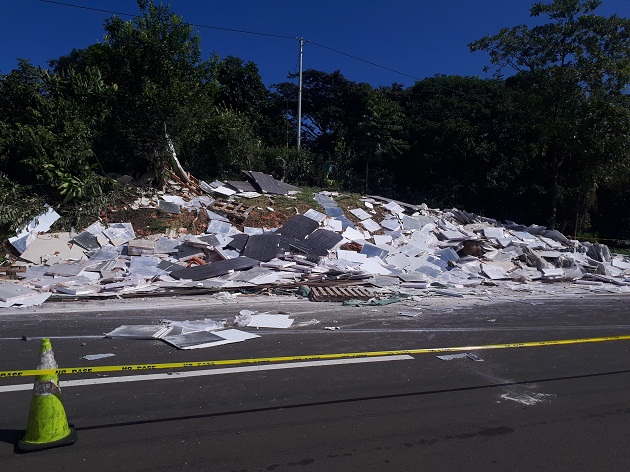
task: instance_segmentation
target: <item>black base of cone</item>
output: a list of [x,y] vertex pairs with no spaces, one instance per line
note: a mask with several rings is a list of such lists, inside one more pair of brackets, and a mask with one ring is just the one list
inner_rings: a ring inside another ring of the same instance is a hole
[[71,430],[69,435],[59,440],[46,443],[33,443],[25,442],[20,439],[16,445],[16,451],[22,453],[33,452],[35,451],[53,448],[65,446],[74,444],[77,440],[77,434],[75,429],[73,425],[69,425]]

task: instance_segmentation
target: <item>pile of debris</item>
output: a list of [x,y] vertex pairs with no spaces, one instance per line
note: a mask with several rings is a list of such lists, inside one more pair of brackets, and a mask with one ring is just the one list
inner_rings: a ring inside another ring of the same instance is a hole
[[207,213],[209,222],[205,235],[165,234],[139,239],[130,223],[104,224],[99,220],[80,233],[47,233],[57,216],[52,207],[10,241],[21,253],[19,264],[5,271],[13,280],[0,283],[0,307],[38,305],[49,299],[116,297],[223,292],[258,292],[299,293],[317,301],[367,300],[393,297],[458,296],[487,295],[499,290],[524,291],[556,294],[599,292],[630,293],[630,257],[612,254],[605,245],[570,240],[557,231],[534,225],[526,227],[510,222],[504,223],[456,209],[441,210],[370,196],[362,198],[363,207],[348,210],[357,224],[353,223],[336,204],[333,193],[323,192],[313,195],[325,213],[312,209],[292,217],[278,228],[250,227],[242,225],[250,209],[234,200],[235,196],[249,197],[253,193],[287,194],[299,190],[264,174],[250,172],[251,182],[199,183],[204,192],[231,197],[230,201],[215,200],[208,195],[182,197],[164,195],[157,201],[141,201],[139,205],[156,205],[164,211],[176,213],[181,207]]

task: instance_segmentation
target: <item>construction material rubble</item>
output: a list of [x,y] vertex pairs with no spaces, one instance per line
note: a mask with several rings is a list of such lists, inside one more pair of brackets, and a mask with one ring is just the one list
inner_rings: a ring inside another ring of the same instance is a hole
[[179,349],[183,350],[204,348],[239,342],[260,337],[260,335],[245,331],[236,328],[268,328],[285,329],[290,327],[294,320],[287,314],[259,313],[248,310],[242,310],[232,319],[226,319],[218,321],[210,319],[183,321],[162,320],[160,324],[152,325],[123,325],[104,335],[109,338],[115,338],[145,340],[161,340]]
[[[182,208],[208,213],[209,221],[206,233],[197,235],[179,234],[139,238],[130,223],[105,224],[99,221],[77,234],[46,232],[56,217],[51,207],[11,239],[21,253],[19,261],[0,284],[0,307],[31,306],[46,300],[197,293],[266,291],[307,286],[312,300],[347,301],[391,300],[395,297],[444,296],[448,297],[491,296],[494,292],[539,293],[543,294],[630,293],[630,257],[611,253],[605,245],[569,239],[558,231],[535,225],[525,227],[512,222],[503,223],[457,209],[440,210],[372,196],[362,198],[363,207],[347,210],[359,222],[353,223],[335,201],[332,193],[320,192],[313,197],[324,208],[324,213],[312,209],[292,217],[278,228],[258,228],[242,226],[252,208],[233,200],[218,200],[206,195],[187,196],[161,195],[157,200],[142,198],[134,205],[158,207],[174,214]],[[298,189],[259,172],[247,172],[251,182],[215,182],[197,186],[215,194],[225,194],[224,188],[231,189],[231,198],[243,191],[285,195]],[[222,341],[207,339],[206,344]]]

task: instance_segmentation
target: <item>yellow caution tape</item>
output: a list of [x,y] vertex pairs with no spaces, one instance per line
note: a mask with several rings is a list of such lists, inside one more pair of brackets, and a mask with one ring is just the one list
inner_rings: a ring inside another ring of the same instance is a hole
[[7,378],[46,375],[47,374],[75,374],[109,372],[121,372],[202,367],[226,365],[249,364],[295,361],[303,361],[346,358],[358,358],[397,355],[407,355],[499,349],[520,348],[545,346],[579,344],[611,341],[630,340],[630,335],[623,335],[619,336],[612,336],[589,338],[540,341],[470,346],[392,350],[345,353],[337,353],[241,359],[198,361],[170,363],[141,364],[129,365],[82,367],[4,371],[0,371],[0,378]]

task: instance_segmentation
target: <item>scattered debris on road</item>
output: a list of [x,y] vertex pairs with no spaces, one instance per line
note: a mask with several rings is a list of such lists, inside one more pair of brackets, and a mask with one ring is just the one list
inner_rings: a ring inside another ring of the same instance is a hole
[[240,342],[260,337],[259,335],[235,328],[264,328],[287,329],[292,325],[294,320],[287,313],[259,313],[248,310],[242,310],[231,320],[219,320],[206,319],[187,321],[161,320],[160,324],[150,325],[121,325],[104,336],[108,338],[146,340],[161,340],[179,349],[196,349]]

